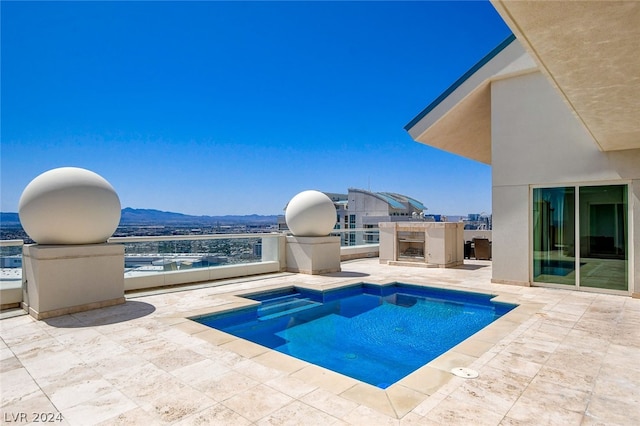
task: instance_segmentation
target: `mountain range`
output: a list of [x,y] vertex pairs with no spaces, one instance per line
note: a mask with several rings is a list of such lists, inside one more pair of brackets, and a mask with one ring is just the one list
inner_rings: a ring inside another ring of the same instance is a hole
[[[121,210],[121,214],[120,225],[182,225],[186,226],[195,225],[201,226],[208,225],[251,224],[260,225],[277,223],[277,215],[256,215],[258,214],[247,215],[199,216],[189,215],[152,209],[136,209],[127,207]],[[0,224],[7,226],[20,224],[18,213],[8,212],[0,212]]]

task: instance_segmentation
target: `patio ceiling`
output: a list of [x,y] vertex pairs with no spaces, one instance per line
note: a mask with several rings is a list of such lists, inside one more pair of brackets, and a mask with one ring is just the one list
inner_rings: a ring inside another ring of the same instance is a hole
[[533,57],[542,72],[547,76],[591,134],[603,151],[610,151],[640,148],[640,37],[640,1],[517,1],[491,0],[496,9],[528,53]]

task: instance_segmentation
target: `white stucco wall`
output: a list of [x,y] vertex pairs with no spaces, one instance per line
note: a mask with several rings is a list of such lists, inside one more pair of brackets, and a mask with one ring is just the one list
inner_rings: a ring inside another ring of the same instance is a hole
[[595,141],[544,76],[537,72],[491,82],[492,128],[493,222],[493,280],[498,281],[529,283],[529,249],[530,245],[529,198],[530,185],[547,184],[552,185],[594,183],[631,183],[632,194],[629,200],[633,208],[633,212],[629,235],[631,242],[630,258],[634,266],[634,292],[640,292],[640,249],[634,249],[640,242],[640,150],[605,152],[600,151]]
[[492,260],[493,280],[499,283],[529,285],[529,245],[528,206],[529,189],[528,185],[506,185],[498,186],[494,185],[492,191],[492,210],[493,214],[492,245]]

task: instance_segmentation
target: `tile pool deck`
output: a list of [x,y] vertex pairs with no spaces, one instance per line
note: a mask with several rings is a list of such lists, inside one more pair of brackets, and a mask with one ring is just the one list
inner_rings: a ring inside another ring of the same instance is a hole
[[[491,284],[491,262],[469,261],[462,268],[440,269],[380,265],[377,258],[342,263],[342,272],[320,276],[278,274],[225,281],[225,286],[199,286],[167,292],[130,294],[124,305],[39,321],[24,315],[0,320],[1,424],[23,424],[22,412],[33,422],[33,413],[51,413],[55,424],[178,424],[269,425],[278,424],[325,425],[451,425],[535,425],[640,425],[640,299],[582,292]],[[364,281],[374,283],[403,282],[498,294],[500,300],[516,302],[521,306],[405,379],[383,390],[205,327],[185,318],[245,304],[233,294],[289,285],[326,288]],[[450,368],[463,366],[480,372],[477,379],[462,379],[449,374]]]

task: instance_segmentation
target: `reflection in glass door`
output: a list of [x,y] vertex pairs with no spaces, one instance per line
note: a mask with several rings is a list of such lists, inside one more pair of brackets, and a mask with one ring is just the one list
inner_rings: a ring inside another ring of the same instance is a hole
[[533,278],[535,282],[575,285],[575,187],[558,187],[556,188],[537,188],[533,190]]
[[627,240],[628,236],[627,221],[627,185],[610,185],[604,186],[581,187],[579,191],[580,209],[580,258],[583,265],[580,271],[580,286],[617,290],[627,290],[628,259]]

